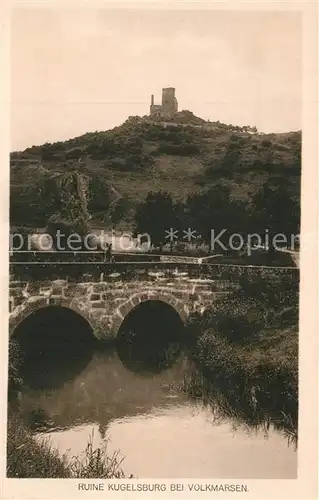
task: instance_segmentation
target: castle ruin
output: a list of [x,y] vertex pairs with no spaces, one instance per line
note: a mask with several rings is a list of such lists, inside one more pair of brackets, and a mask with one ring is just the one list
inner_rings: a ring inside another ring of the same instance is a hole
[[171,116],[178,111],[178,102],[175,96],[175,88],[172,87],[162,88],[162,105],[154,104],[154,95],[152,94],[151,96],[150,115],[158,115],[170,117]]

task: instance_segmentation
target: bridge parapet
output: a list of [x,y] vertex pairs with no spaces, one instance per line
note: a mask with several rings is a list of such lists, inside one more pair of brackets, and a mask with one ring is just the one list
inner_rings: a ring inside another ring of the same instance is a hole
[[295,267],[250,266],[229,264],[193,262],[188,259],[170,262],[158,260],[107,262],[103,261],[104,252],[73,252],[69,253],[49,252],[18,252],[10,257],[10,274],[14,277],[39,278],[56,279],[62,277],[67,277],[78,280],[85,275],[98,279],[102,272],[106,277],[120,272],[123,279],[133,279],[138,276],[144,277],[151,273],[163,273],[167,276],[185,273],[191,278],[215,278],[235,280],[239,279],[262,278],[274,276],[280,276],[284,277],[288,275],[299,276],[299,269]]

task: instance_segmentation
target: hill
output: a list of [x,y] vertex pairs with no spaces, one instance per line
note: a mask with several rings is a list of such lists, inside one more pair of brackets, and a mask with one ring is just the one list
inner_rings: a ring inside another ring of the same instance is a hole
[[85,175],[88,179],[88,207],[92,224],[109,221],[111,206],[120,198],[126,202],[122,225],[130,225],[136,205],[143,200],[150,190],[164,190],[170,193],[174,199],[183,199],[191,192],[198,192],[217,184],[228,185],[233,197],[248,200],[267,180],[284,179],[288,190],[293,198],[298,198],[300,193],[301,131],[276,134],[260,134],[255,128],[226,125],[219,122],[207,122],[187,111],[176,113],[172,120],[163,122],[152,117],[129,117],[122,125],[107,131],[88,133],[66,141],[33,146],[23,151],[10,153],[11,188],[11,224],[18,225],[44,226],[49,215],[44,206],[43,185],[49,179],[58,175],[74,172]]

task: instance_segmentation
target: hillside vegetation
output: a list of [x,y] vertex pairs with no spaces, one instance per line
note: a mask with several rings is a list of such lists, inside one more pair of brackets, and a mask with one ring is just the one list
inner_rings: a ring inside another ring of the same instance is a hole
[[172,122],[157,122],[149,117],[131,117],[120,126],[108,131],[88,133],[66,141],[33,146],[23,151],[11,153],[11,223],[15,225],[43,226],[50,216],[44,195],[48,179],[60,174],[68,174],[75,171],[88,179],[88,209],[92,223],[109,223],[115,202],[122,199],[122,206],[115,218],[124,226],[131,226],[136,206],[145,199],[149,191],[160,189],[170,194],[174,201],[183,200],[191,193],[201,192],[216,185],[224,185],[228,187],[233,198],[249,200],[268,180],[283,179],[292,198],[299,198],[300,182],[301,132],[274,134],[259,134],[254,128],[229,126],[218,122],[208,123],[189,112],[178,113]]

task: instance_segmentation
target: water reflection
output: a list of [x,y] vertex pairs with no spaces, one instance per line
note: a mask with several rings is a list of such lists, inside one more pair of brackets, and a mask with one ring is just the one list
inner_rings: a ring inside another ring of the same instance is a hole
[[[90,436],[94,430],[94,442],[96,446],[109,439],[110,452],[120,449],[125,458],[124,465],[125,471],[139,477],[296,477],[296,454],[293,448],[288,446],[285,438],[276,431],[270,420],[266,440],[263,428],[253,425],[247,425],[246,403],[239,405],[239,393],[210,393],[208,405],[208,393],[204,396],[203,386],[197,394],[190,392],[190,384],[199,391],[197,373],[186,352],[182,350],[171,366],[161,370],[138,372],[135,363],[133,372],[123,363],[115,347],[106,346],[95,351],[89,363],[70,380],[66,380],[53,389],[35,389],[28,386],[24,387],[21,399],[21,413],[37,432],[49,436],[53,445],[58,447],[63,453],[70,449],[71,455],[80,453],[85,447]],[[228,410],[233,401],[237,402],[236,413],[230,414]],[[148,356],[149,349],[143,353]]]
[[285,436],[289,445],[292,444],[296,449],[298,434],[298,402],[288,392],[284,392],[278,382],[275,388],[268,388],[257,385],[255,380],[243,379],[228,377],[217,377],[211,382],[193,363],[185,374],[182,382],[176,385],[193,399],[210,408],[215,417],[216,421],[228,419],[233,422],[234,426],[240,424],[245,426],[249,429],[260,430],[267,436],[270,428],[274,428]]
[[[21,406],[23,410],[29,413],[36,407],[41,407],[44,413],[49,416],[52,426],[60,429],[89,422],[95,422],[105,426],[112,419],[122,418],[149,412],[156,406],[164,406],[170,403],[171,388],[176,380],[181,380],[184,367],[183,355],[178,359],[172,369],[164,371],[157,375],[149,374],[149,376],[131,372],[121,361],[115,349],[106,347],[96,351],[88,365],[71,380],[61,382],[55,390],[47,389],[33,389],[29,386],[24,387],[21,400]],[[186,400],[188,396],[176,391],[180,400]]]
[[145,341],[140,340],[136,342],[117,342],[117,348],[118,356],[125,367],[140,374],[160,373],[161,371],[172,367],[179,357],[181,350],[181,343],[170,343],[163,341],[152,341],[152,339],[148,339]]
[[[144,310],[138,308],[122,326],[119,337],[114,345],[97,345],[91,342],[83,323],[83,339],[78,335],[72,349],[68,348],[57,356],[54,345],[51,357],[40,339],[46,329],[32,337],[38,341],[38,350],[29,353],[29,362],[25,361],[26,377],[20,400],[20,410],[23,417],[37,434],[50,436],[52,443],[64,454],[69,448],[72,455],[80,453],[85,447],[93,430],[96,446],[109,439],[111,452],[120,449],[125,457],[124,470],[139,477],[232,477],[291,478],[296,476],[296,455],[294,447],[287,445],[295,427],[293,403],[280,399],[276,392],[270,395],[246,380],[220,376],[212,383],[207,380],[191,360],[180,318],[169,310],[150,303]],[[31,322],[27,330],[34,333],[35,326],[41,331],[41,326]],[[174,334],[165,322],[174,322]],[[62,340],[61,331],[56,331],[56,336]]]

